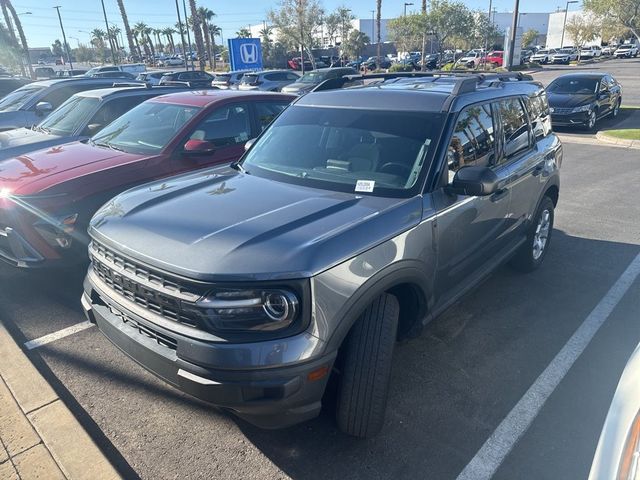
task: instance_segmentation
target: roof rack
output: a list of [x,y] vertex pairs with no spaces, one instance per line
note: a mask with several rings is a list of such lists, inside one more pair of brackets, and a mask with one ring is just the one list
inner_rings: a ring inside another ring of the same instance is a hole
[[144,82],[114,82],[112,86],[115,87],[135,87],[142,88],[140,87],[150,88],[150,85],[149,85]]
[[371,84],[379,84],[391,80],[413,78],[432,78],[434,82],[442,78],[455,79],[454,86],[450,95],[457,95],[472,92],[476,90],[477,85],[486,82],[491,82],[489,86],[496,86],[502,82],[517,81],[532,81],[534,77],[518,72],[485,73],[454,70],[449,71],[411,72],[384,73],[351,75],[330,79],[321,83],[311,91],[315,92],[345,88],[356,85],[356,82],[364,82],[368,80],[372,80]]

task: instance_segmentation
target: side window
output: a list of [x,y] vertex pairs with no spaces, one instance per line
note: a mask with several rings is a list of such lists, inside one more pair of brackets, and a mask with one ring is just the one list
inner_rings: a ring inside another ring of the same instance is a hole
[[289,104],[285,102],[259,102],[255,104],[257,118],[260,131],[262,131],[272,122],[274,118],[282,112]]
[[295,81],[299,79],[300,77],[297,75],[293,73],[286,73],[286,80],[290,80]]
[[600,82],[599,89],[600,92],[605,92],[609,90],[608,83],[606,77],[603,77]]
[[[103,103],[95,114],[89,121],[82,135],[93,135],[119,117],[131,109],[150,97],[144,96],[126,96],[128,97],[117,98]],[[91,125],[93,128],[89,128]]]
[[493,161],[495,154],[495,138],[491,104],[483,104],[469,107],[460,113],[447,152],[447,160],[449,168],[450,180],[458,169],[464,166],[477,165],[488,165]]
[[532,125],[533,133],[536,140],[545,137],[551,133],[551,128],[548,103],[545,92],[541,91],[540,93],[527,98],[527,106]]
[[177,79],[180,81],[188,81],[193,79],[193,76],[191,72],[186,72],[178,75]]
[[270,73],[264,75],[264,79],[270,81],[279,81],[282,79],[280,74],[276,73]]
[[248,106],[243,104],[234,104],[217,109],[200,122],[189,139],[205,140],[211,142],[217,147],[227,146],[244,143],[251,137],[250,116]]
[[521,152],[528,149],[530,145],[529,128],[526,113],[520,100],[515,97],[510,99],[502,100],[496,103],[499,112],[504,138],[504,156],[503,161],[508,161],[516,155]]
[[59,106],[74,94],[82,91],[99,88],[105,88],[106,85],[96,83],[91,85],[65,86],[56,89],[45,95],[40,101],[48,102],[51,103],[54,109],[58,108]]

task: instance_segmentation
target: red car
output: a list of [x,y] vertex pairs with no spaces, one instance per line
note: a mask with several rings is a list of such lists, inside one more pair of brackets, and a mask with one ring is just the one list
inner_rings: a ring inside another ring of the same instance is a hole
[[486,61],[496,67],[501,67],[503,64],[503,56],[504,52],[502,51],[492,51],[487,54]]
[[32,267],[68,260],[85,258],[87,242],[86,229],[89,220],[98,208],[115,195],[135,185],[184,172],[235,161],[243,154],[246,141],[255,137],[296,97],[279,93],[210,90],[183,92],[156,97],[139,105],[117,119],[88,141],[71,143],[42,150],[0,162],[0,259],[20,267]]

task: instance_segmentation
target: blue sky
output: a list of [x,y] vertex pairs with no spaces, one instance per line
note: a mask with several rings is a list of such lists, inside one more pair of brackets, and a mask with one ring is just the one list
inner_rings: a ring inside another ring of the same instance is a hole
[[[57,38],[61,38],[57,16],[53,6],[60,5],[67,38],[73,48],[79,43],[88,43],[89,37],[88,32],[95,28],[104,28],[100,0],[12,0],[17,13],[29,12],[33,14],[21,16],[29,47],[49,46]],[[266,17],[266,12],[277,5],[278,0],[200,0],[197,4],[205,6],[216,12],[215,23],[223,29],[224,38],[233,37],[235,32],[244,25],[261,23]],[[130,23],[143,21],[153,28],[162,28],[176,23],[175,0],[124,0]],[[358,18],[371,18],[371,10],[375,8],[375,0],[320,0],[326,10],[330,11],[341,5],[348,5]],[[539,12],[554,11],[560,6],[564,7],[564,0],[521,0],[520,7],[522,12]],[[382,18],[392,18],[402,14],[404,0],[382,0]],[[122,26],[116,0],[104,0],[109,22]],[[493,4],[499,12],[512,11],[514,0],[494,0]],[[472,9],[488,9],[488,0],[468,0],[464,2]],[[413,0],[415,5],[407,10],[419,8],[420,0]]]

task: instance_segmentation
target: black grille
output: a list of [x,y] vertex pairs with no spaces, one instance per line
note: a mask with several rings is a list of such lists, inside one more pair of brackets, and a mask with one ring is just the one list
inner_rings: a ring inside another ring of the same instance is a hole
[[138,333],[154,340],[160,345],[168,348],[172,350],[177,350],[177,341],[173,338],[141,323],[110,305],[107,305],[112,314],[113,314],[122,320],[122,322],[135,329]]
[[109,288],[129,300],[146,309],[167,319],[196,328],[203,329],[199,321],[191,315],[186,315],[183,310],[183,303],[193,304],[201,295],[192,288],[182,285],[173,280],[119,255],[94,241],[89,248],[92,254],[92,270]]
[[552,114],[562,114],[564,115],[572,113],[572,108],[563,108],[553,107],[553,111]]

